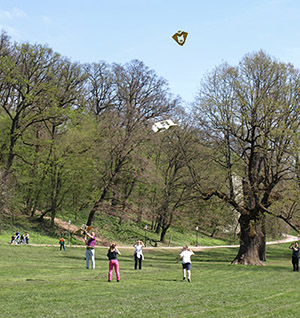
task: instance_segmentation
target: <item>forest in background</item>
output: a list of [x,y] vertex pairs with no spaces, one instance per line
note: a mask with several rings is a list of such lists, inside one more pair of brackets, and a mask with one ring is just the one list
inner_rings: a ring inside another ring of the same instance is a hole
[[[39,221],[49,216],[53,228],[55,216],[73,215],[76,222],[78,215],[85,215],[86,224],[92,225],[96,214],[104,213],[117,217],[120,225],[130,217],[140,224],[151,223],[151,230],[160,235],[160,241],[165,243],[167,231],[176,223],[191,229],[196,226],[213,236],[216,232],[231,233],[240,230],[241,247],[236,262],[258,264],[265,259],[266,234],[279,234],[287,230],[286,223],[297,232],[299,227],[299,187],[300,79],[299,72],[292,65],[278,62],[262,51],[245,56],[236,68],[224,63],[205,77],[194,103],[188,108],[180,98],[171,94],[166,81],[138,60],[131,61],[124,65],[101,62],[86,64],[75,63],[55,52],[46,45],[13,42],[3,31],[0,41],[0,232],[4,214],[21,213]],[[170,118],[178,125],[170,129],[155,133],[150,129],[155,122]]]

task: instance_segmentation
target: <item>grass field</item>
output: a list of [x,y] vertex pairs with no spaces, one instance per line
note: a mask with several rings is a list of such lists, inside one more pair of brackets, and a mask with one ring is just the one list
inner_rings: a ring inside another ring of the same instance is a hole
[[[94,225],[97,239],[104,244],[108,242],[116,242],[119,244],[124,244],[131,245],[139,239],[144,241],[146,233],[149,244],[161,246],[180,246],[185,244],[192,245],[196,245],[196,233],[194,228],[184,228],[181,226],[173,227],[166,233],[165,244],[160,243],[160,235],[151,230],[151,224],[143,222],[141,223],[131,220],[124,220],[120,226],[119,222],[119,218],[103,213],[101,213],[95,217]],[[67,240],[68,236],[68,230],[57,226],[51,229],[49,218],[40,223],[36,220],[20,214],[13,219],[6,217],[2,223],[2,229],[0,237],[0,244],[10,242],[11,237],[17,230],[22,234],[28,231],[30,235],[30,242],[40,244],[56,244],[62,234]],[[213,238],[199,231],[198,235],[198,243],[203,246],[219,245],[238,244],[237,236],[233,237],[225,234],[224,237]],[[86,214],[82,214],[76,222],[72,219],[72,215],[63,215],[64,218],[57,218],[58,221],[67,222],[70,218],[71,224],[80,228],[86,221]],[[83,244],[71,231],[71,244]],[[145,234],[144,225],[148,224],[148,230]]]
[[107,283],[108,262],[106,258],[107,249],[96,248],[96,271],[85,270],[84,249],[72,247],[60,252],[58,247],[14,246],[0,244],[0,317],[114,317],[230,317],[299,317],[300,273],[291,271],[290,252],[285,245],[267,247],[267,266],[231,266],[230,262],[236,253],[236,249],[215,249],[198,252],[193,256],[192,275],[192,283],[182,281],[181,265],[175,263],[180,250],[144,249],[145,259],[142,271],[133,271],[133,250],[120,250],[122,254],[119,258],[121,279],[120,284],[114,279],[111,283]]

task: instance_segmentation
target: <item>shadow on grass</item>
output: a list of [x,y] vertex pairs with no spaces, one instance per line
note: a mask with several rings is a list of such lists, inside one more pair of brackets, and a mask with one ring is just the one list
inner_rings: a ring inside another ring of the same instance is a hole
[[[69,255],[65,255],[64,258],[78,260],[84,260],[85,262],[85,256],[84,255],[80,256]],[[97,261],[97,258],[96,259]]]

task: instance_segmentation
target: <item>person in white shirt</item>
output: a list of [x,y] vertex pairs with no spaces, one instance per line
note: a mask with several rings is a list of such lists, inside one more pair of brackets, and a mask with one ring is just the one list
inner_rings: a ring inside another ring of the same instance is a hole
[[143,257],[142,249],[144,245],[142,241],[140,240],[138,240],[134,246],[135,247],[135,251],[134,258],[135,262],[134,269],[137,270],[137,263],[139,263],[139,270],[143,269],[142,268],[142,260],[144,260],[144,255]]
[[177,260],[177,264],[181,258],[182,259],[182,263],[183,279],[184,281],[186,278],[186,270],[187,272],[188,282],[191,282],[191,256],[195,254],[194,253],[188,246],[184,246]]

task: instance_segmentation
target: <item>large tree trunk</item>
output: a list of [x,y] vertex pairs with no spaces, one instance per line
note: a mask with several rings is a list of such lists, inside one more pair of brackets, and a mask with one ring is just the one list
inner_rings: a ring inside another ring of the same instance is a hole
[[169,228],[169,226],[165,226],[167,227],[162,227],[162,229],[160,237],[160,242],[164,243],[166,242],[165,240],[167,231]]
[[93,222],[95,213],[97,212],[100,206],[102,201],[100,200],[96,202],[90,212],[89,215],[86,225],[89,226],[91,226],[92,222]]
[[6,206],[7,195],[8,191],[8,185],[10,170],[10,168],[12,164],[12,161],[11,164],[6,170],[4,170],[2,177],[1,174],[1,170],[0,173],[0,234],[2,234],[2,215],[4,214],[4,210]]
[[164,219],[161,226],[162,232],[161,230],[160,242],[165,243],[165,240],[166,234],[172,223],[172,213],[174,212],[171,212],[171,216],[169,222],[168,222],[165,220]]
[[262,236],[262,242],[259,249],[259,256],[261,261],[266,261],[266,224],[265,215],[263,214],[260,219],[261,224]]
[[94,205],[89,214],[88,219],[86,224],[87,226],[91,226],[93,222],[95,214],[99,209],[101,205],[104,200],[105,197],[108,190],[108,187],[105,187],[103,190],[103,191],[100,198]]
[[231,264],[254,265],[265,265],[261,259],[260,255],[263,245],[265,245],[265,237],[262,226],[263,225],[262,218],[256,218],[254,219],[249,215],[242,214],[239,219],[240,227],[241,228],[240,233],[240,247],[237,255]]
[[156,221],[156,228],[155,233],[158,234],[160,233],[161,226],[162,220],[162,216],[159,216]]

